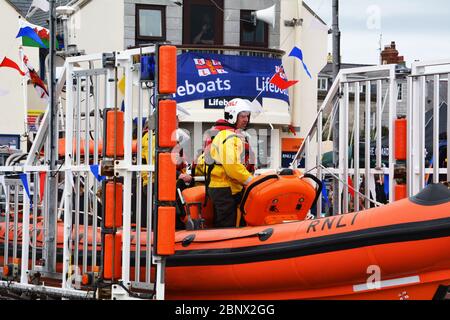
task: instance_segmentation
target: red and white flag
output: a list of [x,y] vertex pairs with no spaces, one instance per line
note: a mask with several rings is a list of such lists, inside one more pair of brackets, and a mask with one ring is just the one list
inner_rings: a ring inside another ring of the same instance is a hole
[[282,77],[283,76],[279,73],[281,72],[277,72],[272,78],[270,81],[271,84],[273,84],[282,90],[285,90],[294,85],[299,81],[296,80],[292,80],[290,81]]
[[24,54],[22,50],[20,52],[21,57],[26,68],[26,74],[31,81],[35,89],[40,97],[41,98],[48,101],[49,97],[48,91],[46,86],[45,84],[29,61],[28,57]]

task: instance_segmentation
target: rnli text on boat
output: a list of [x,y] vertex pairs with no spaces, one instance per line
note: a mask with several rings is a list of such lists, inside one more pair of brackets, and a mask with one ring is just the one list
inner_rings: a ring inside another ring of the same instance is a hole
[[355,222],[358,215],[358,213],[351,215],[345,214],[347,215],[342,215],[338,216],[323,218],[325,219],[312,220],[307,229],[307,233],[311,232],[309,231],[315,232],[319,230],[322,231],[326,228],[329,230],[341,228],[345,227],[349,225],[354,225]]

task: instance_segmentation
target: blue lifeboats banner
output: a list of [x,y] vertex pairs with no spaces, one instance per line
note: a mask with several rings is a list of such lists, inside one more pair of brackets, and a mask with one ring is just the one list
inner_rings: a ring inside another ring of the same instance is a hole
[[[281,59],[271,58],[239,56],[215,54],[199,53],[184,53],[177,56],[177,93],[173,95],[175,100],[180,103],[197,100],[228,97],[232,98],[237,97],[245,98],[252,100],[259,95],[259,98],[265,97],[282,100],[289,103],[289,99],[288,90],[281,90],[269,82],[273,75],[282,68],[281,63]],[[216,105],[212,103],[209,108],[223,108],[223,102]]]

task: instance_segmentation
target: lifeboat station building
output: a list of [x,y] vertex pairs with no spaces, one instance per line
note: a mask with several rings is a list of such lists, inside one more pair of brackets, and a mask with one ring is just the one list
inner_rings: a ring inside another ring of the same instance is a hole
[[[251,118],[250,130],[254,136],[251,142],[257,158],[257,167],[261,169],[287,167],[291,161],[314,119],[317,109],[317,74],[327,63],[327,25],[302,1],[258,0],[252,1],[218,0],[187,0],[179,1],[157,0],[81,0],[70,3],[76,10],[68,19],[68,51],[75,49],[85,54],[95,54],[105,52],[115,52],[144,46],[154,43],[169,43],[178,47],[178,87],[174,99],[191,114],[181,120],[180,126],[191,133],[191,157],[195,157],[201,149],[203,133],[213,125],[215,121],[223,117],[223,109],[228,100],[237,97],[252,100],[256,97],[265,112]],[[288,79],[299,81],[296,85],[286,90],[281,90],[269,82],[276,72],[282,70]],[[301,61],[287,55],[296,46],[303,51],[303,59],[311,74],[311,78],[306,74]],[[7,0],[9,4],[26,16],[29,5],[27,1]],[[15,134],[22,135],[24,117],[18,117]],[[45,60],[34,59],[34,64],[45,69]],[[260,11],[262,18],[254,21],[251,15]],[[17,101],[23,101],[22,92],[17,91]],[[39,48],[30,48],[38,57]],[[99,20],[98,12],[105,12]],[[33,14],[30,21],[37,22]],[[41,24],[46,24],[45,19],[41,19]]]

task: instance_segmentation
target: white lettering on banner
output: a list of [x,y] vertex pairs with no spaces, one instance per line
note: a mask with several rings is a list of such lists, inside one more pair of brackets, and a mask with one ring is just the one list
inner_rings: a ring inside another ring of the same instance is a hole
[[271,79],[272,78],[267,77],[263,77],[261,78],[257,77],[256,80],[256,90],[258,91],[262,91],[262,90],[274,93],[280,93],[285,95],[288,96],[288,90],[282,90],[274,85],[275,84],[269,83]]
[[210,107],[225,107],[228,101],[226,99],[214,98],[209,98],[211,99],[207,99],[207,101],[206,105]]
[[[230,91],[232,88],[232,84],[231,80],[223,80],[219,78],[213,81],[201,82],[193,84],[186,80],[184,82],[184,84],[178,86],[176,95],[180,97],[193,95],[196,94],[212,93],[218,91],[222,91],[224,96],[226,95],[225,91]],[[259,92],[263,90],[266,92],[277,93],[289,96],[288,90],[283,90],[270,83],[271,78],[267,77],[256,77],[256,91]]]
[[207,92],[223,91],[227,91],[231,90],[231,80],[223,80],[218,78],[214,81],[209,81],[204,83],[202,82],[196,84],[196,85],[192,84],[187,80],[185,80],[185,83],[177,88],[177,95],[181,97],[183,96],[196,94],[197,93],[201,94]]

